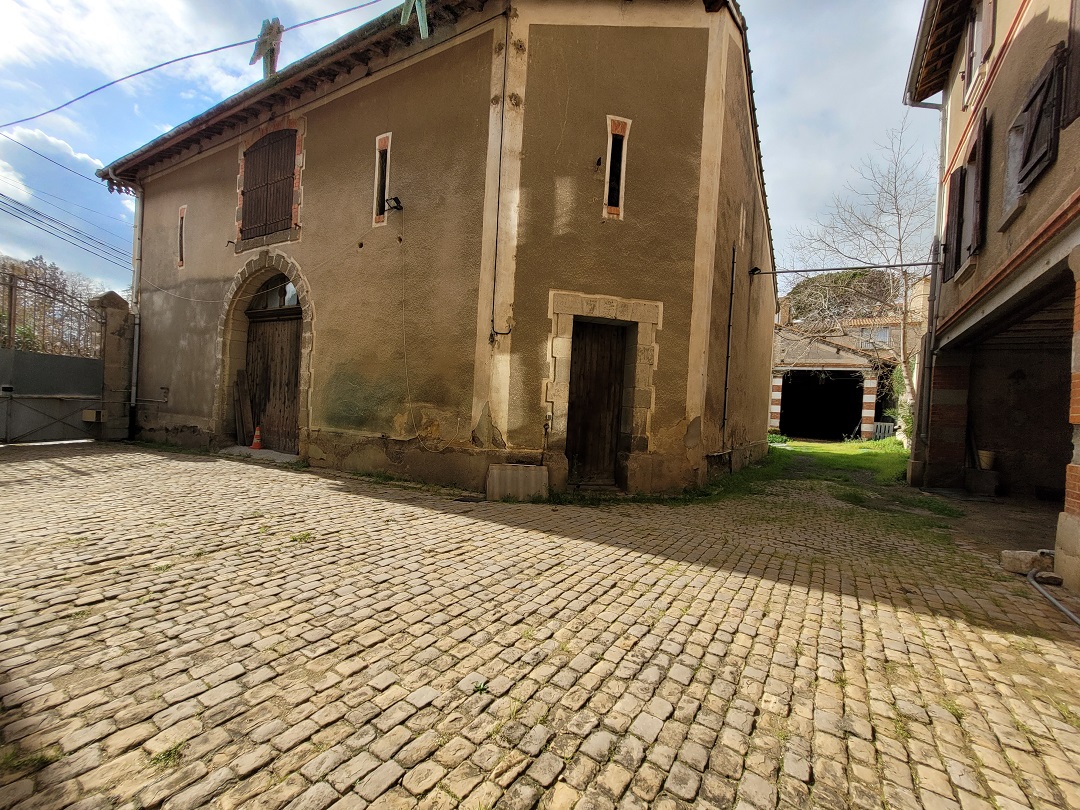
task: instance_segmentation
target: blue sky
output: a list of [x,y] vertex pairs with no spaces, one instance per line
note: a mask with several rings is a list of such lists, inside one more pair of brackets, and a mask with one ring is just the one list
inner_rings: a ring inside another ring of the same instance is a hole
[[[771,220],[778,259],[783,263],[791,230],[823,214],[834,193],[852,176],[851,167],[884,140],[886,130],[899,124],[905,112],[900,100],[923,0],[741,0],[747,20]],[[0,52],[0,123],[35,114],[105,82],[174,57],[255,37],[264,18],[277,15],[287,27],[355,4],[357,0],[172,0],[168,3],[121,0],[0,0],[5,46]],[[2,132],[85,176],[261,78],[261,66],[248,67],[251,45],[176,65],[103,91],[60,112]],[[0,193],[85,230],[129,253],[133,203],[0,138]],[[107,287],[122,290],[130,283],[130,268],[108,264],[0,212],[0,253],[24,259],[39,253],[63,267],[101,280]],[[296,60],[396,4],[391,1],[286,33],[280,66]],[[930,156],[936,154],[938,118],[935,112],[915,109],[908,117],[913,135]]]

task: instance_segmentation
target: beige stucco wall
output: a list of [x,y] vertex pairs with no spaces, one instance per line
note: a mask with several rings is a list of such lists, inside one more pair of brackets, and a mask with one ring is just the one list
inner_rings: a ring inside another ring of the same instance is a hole
[[[213,427],[212,413],[217,375],[216,351],[218,322],[224,296],[235,272],[247,258],[237,257],[228,242],[235,239],[236,178],[238,165],[236,148],[224,148],[186,165],[183,169],[149,179],[144,186],[142,288],[140,298],[139,398],[143,400],[138,409],[140,422],[179,431],[186,440],[204,442]],[[177,245],[179,207],[187,206],[185,221],[185,260],[183,268],[178,267]],[[169,388],[167,404],[148,401],[163,398],[162,388]]]
[[[650,452],[676,453],[685,433],[684,419],[702,115],[708,33],[706,29],[535,25],[530,29],[521,183],[521,212],[517,254],[508,438],[512,444],[539,447],[547,415],[543,384],[549,377],[547,349],[552,323],[548,316],[549,291],[554,289],[663,302],[663,327],[658,332]],[[632,120],[626,144],[624,220],[602,218],[605,172],[607,140],[607,114]]]
[[1025,209],[1001,232],[1004,216],[1003,206],[1008,132],[1034,81],[1059,42],[1067,41],[1070,0],[998,0],[995,21],[994,51],[983,68],[984,77],[965,102],[961,76],[964,44],[961,40],[944,100],[947,118],[946,161],[943,184],[946,189],[950,173],[965,162],[977,131],[980,98],[985,94],[985,104],[990,116],[989,177],[985,243],[973,267],[941,287],[938,312],[944,321],[962,304],[980,291],[1008,259],[1025,244],[1080,185],[1080,120],[1060,132],[1057,161],[1041,175],[1029,194]]
[[[718,469],[738,468],[765,453],[770,391],[776,295],[770,240],[765,202],[759,181],[743,51],[734,31],[727,52],[723,147],[721,163],[711,329],[705,408],[701,439],[704,454],[732,454],[713,465]],[[731,360],[728,364],[728,313],[731,309]],[[727,424],[723,424],[725,389],[727,389]],[[750,277],[749,270],[755,267],[767,273]],[[735,269],[732,273],[732,247],[735,251]]]
[[[493,35],[491,29],[304,113],[301,239],[271,246],[271,254],[283,254],[301,270],[314,305],[310,413],[312,459],[348,466],[349,433],[410,436],[415,425],[431,440],[470,436],[473,350],[481,233],[476,226],[484,201]],[[218,328],[223,296],[239,269],[260,251],[234,252],[236,188],[240,146],[236,141],[146,182],[140,395],[155,399],[161,386],[169,387],[169,403],[143,403],[143,422],[148,426],[215,432],[214,405],[218,371]],[[405,212],[390,212],[386,226],[372,228],[375,137],[393,131],[388,195],[401,197]],[[176,267],[177,212],[187,205],[185,267]],[[405,351],[413,410],[405,408]]]

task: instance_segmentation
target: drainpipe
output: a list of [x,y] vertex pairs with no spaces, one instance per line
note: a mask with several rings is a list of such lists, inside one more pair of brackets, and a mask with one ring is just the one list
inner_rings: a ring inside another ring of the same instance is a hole
[[129,436],[133,436],[136,423],[136,411],[141,323],[140,301],[141,296],[142,245],[144,218],[144,190],[140,185],[121,182],[110,167],[109,176],[117,185],[126,185],[134,189],[136,200],[135,223],[133,234],[133,263],[131,298],[131,307],[134,319],[134,330],[130,387],[129,414]]
[[729,300],[727,346],[727,351],[725,363],[723,410],[722,417],[722,434],[725,451],[729,450],[726,426],[728,418],[728,398],[730,385],[729,374],[732,353],[733,309],[735,290],[735,281],[737,258],[737,247],[733,244],[732,249],[731,272],[729,291]]

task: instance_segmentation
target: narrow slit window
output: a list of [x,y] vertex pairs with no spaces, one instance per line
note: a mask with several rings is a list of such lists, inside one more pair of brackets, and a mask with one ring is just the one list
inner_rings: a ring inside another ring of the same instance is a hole
[[630,120],[608,116],[608,134],[607,167],[604,207],[603,215],[607,218],[622,219],[624,210],[625,186],[626,143],[630,126]]
[[373,225],[386,224],[386,202],[389,191],[389,162],[391,134],[387,133],[376,138],[376,153]]
[[186,206],[181,206],[179,210],[178,219],[177,244],[178,267],[183,267],[185,260],[185,232]]

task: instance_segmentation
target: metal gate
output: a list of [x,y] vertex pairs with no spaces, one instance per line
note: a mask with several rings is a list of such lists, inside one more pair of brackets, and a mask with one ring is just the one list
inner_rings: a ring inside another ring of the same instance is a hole
[[59,285],[47,281],[14,274],[0,274],[0,443],[66,440],[92,437],[102,409],[103,362],[101,358],[103,334],[103,314],[70,294]]

